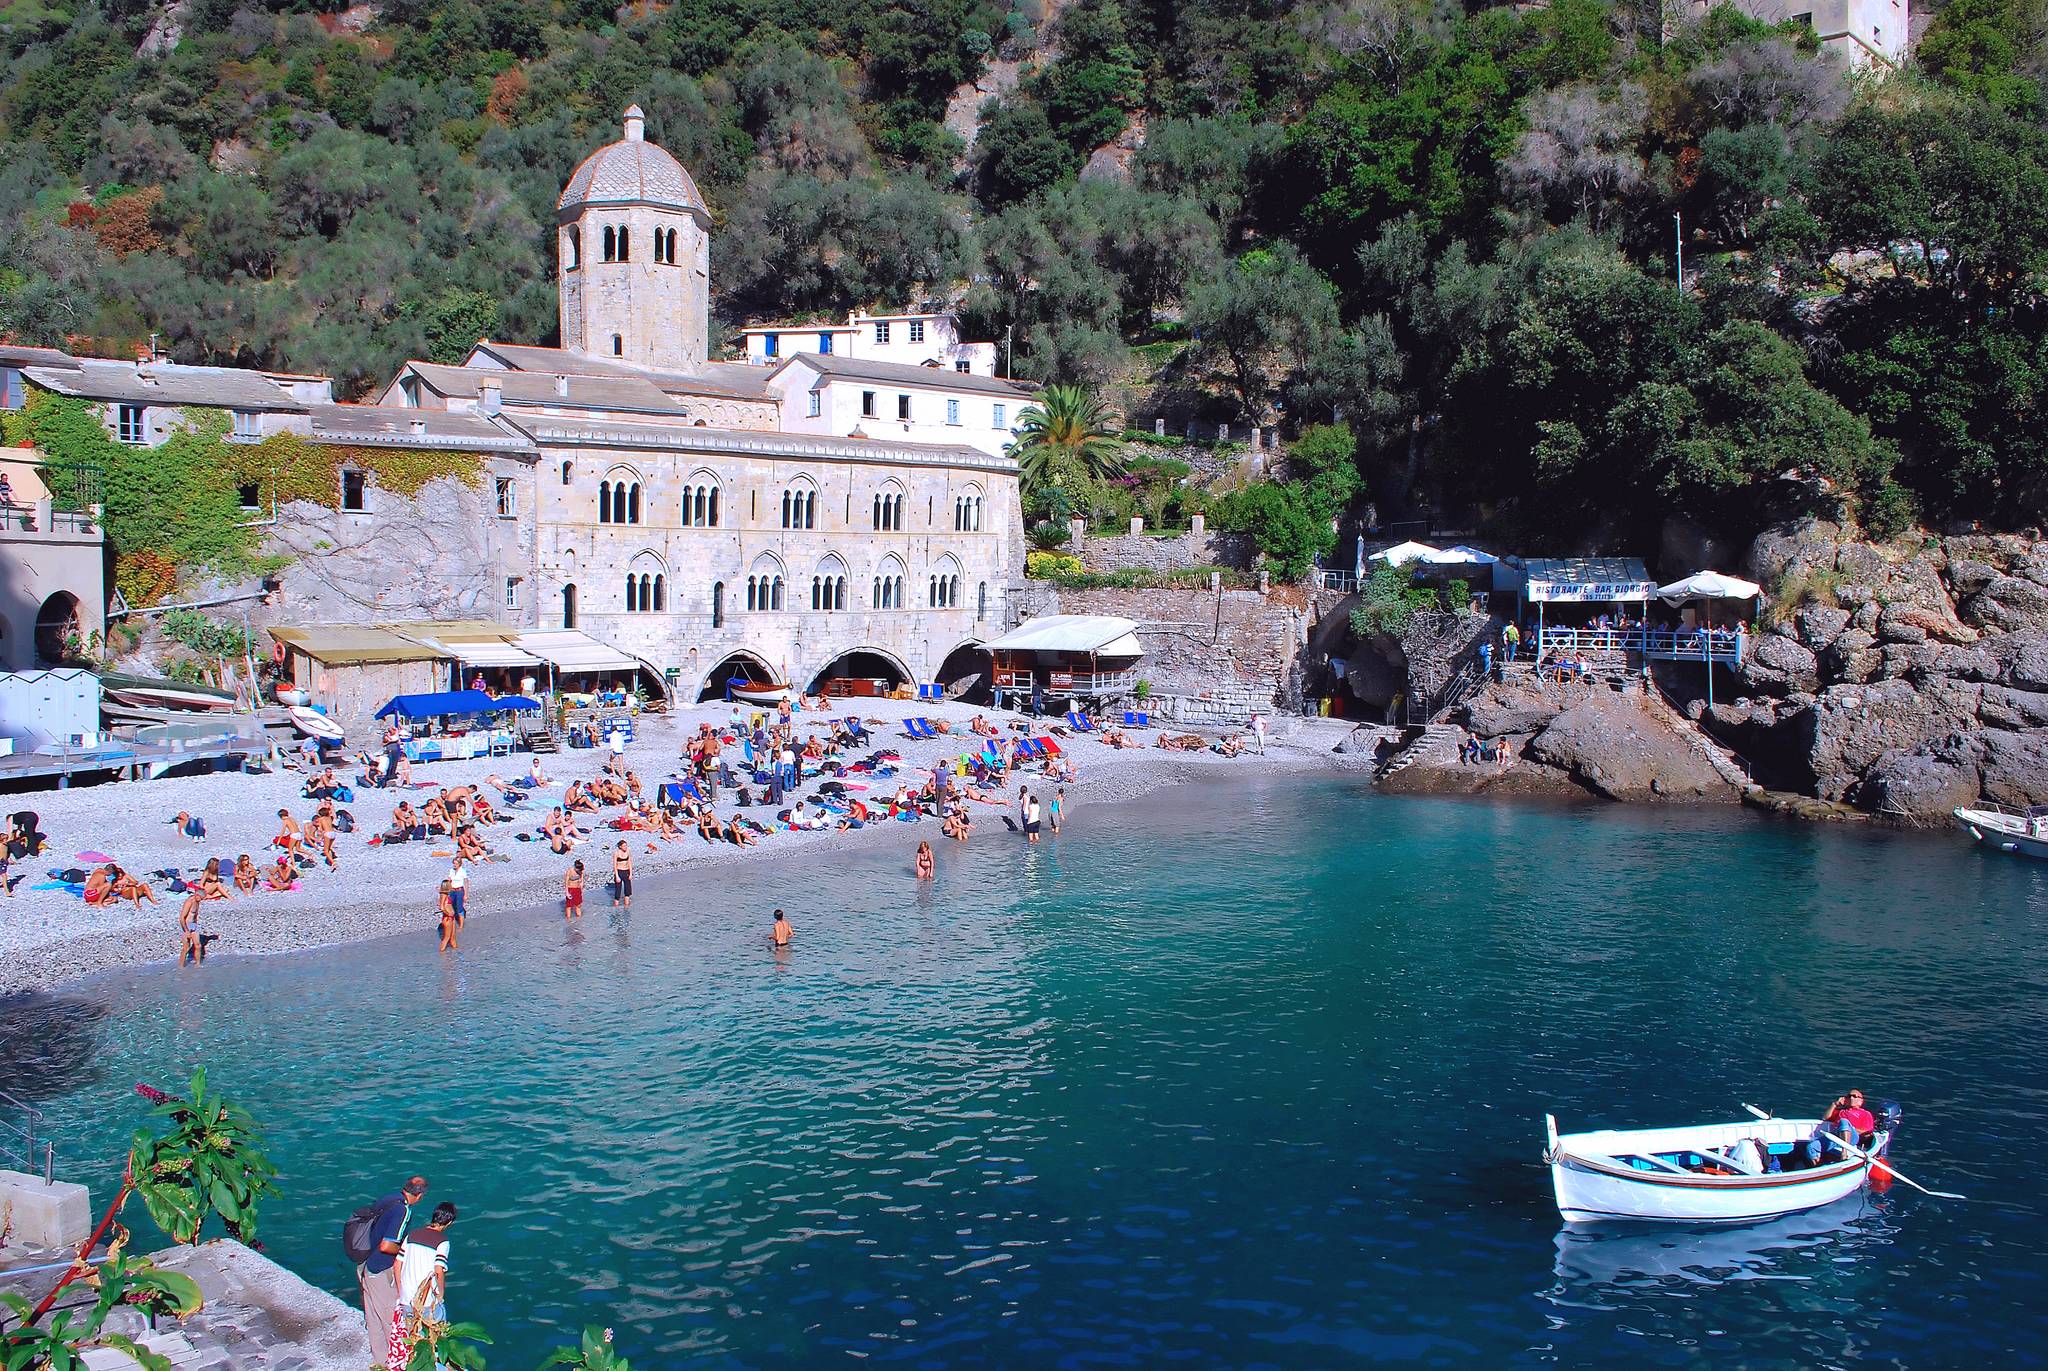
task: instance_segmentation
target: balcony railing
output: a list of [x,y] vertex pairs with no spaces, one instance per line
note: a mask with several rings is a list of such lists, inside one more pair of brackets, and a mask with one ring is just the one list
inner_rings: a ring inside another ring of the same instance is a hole
[[1582,629],[1547,627],[1542,632],[1541,653],[1559,652],[1572,656],[1607,656],[1635,654],[1654,660],[1710,662],[1732,666],[1740,664],[1747,646],[1747,633],[1735,630],[1628,628]]
[[1052,694],[1103,695],[1126,693],[1135,688],[1139,678],[1136,668],[1101,671],[1051,671],[1042,673],[998,668],[994,674],[994,683],[998,689],[1027,692],[1033,688],[1035,675],[1042,675],[1045,690]]

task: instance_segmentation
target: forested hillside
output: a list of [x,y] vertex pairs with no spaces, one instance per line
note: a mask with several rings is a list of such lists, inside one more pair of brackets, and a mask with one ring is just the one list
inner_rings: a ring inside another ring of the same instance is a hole
[[1671,510],[1733,533],[1800,509],[1841,510],[1889,532],[1914,517],[2031,523],[2048,507],[2041,282],[2048,255],[2040,0],[1954,0],[1926,32],[1916,67],[1882,81],[1853,75],[1799,27],[1600,0],[1462,10],[1417,0],[1076,0],[1041,13],[1037,0],[682,0],[614,7],[602,0],[399,0],[378,4],[15,0],[0,10],[7,65],[0,93],[0,325],[14,340],[115,348],[155,331],[177,357],[329,371],[357,394],[410,354],[453,360],[479,335],[550,341],[552,201],[570,169],[639,101],[655,138],[693,169],[714,211],[715,304],[726,322],[958,296],[983,337],[1013,326],[1018,374],[1094,382],[1120,372],[1141,347],[1211,419],[1349,424],[1365,477],[1385,506],[1470,501],[1533,540],[1640,538]]

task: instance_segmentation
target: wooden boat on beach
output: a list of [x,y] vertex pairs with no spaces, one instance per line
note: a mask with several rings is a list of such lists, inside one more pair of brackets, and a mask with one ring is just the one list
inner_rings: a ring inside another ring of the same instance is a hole
[[100,676],[106,700],[147,709],[193,712],[220,712],[233,710],[237,700],[232,692],[196,683],[107,672]]
[[2034,806],[2022,811],[1990,805],[1956,808],[1952,814],[1961,827],[1979,844],[1998,851],[2048,861],[2048,806]]
[[727,682],[728,695],[732,699],[744,703],[767,706],[776,705],[793,697],[792,687],[786,683],[762,682],[733,678]]
[[1864,1185],[1884,1154],[1899,1119],[1896,1105],[1885,1105],[1878,1114],[1879,1129],[1868,1147],[1807,1168],[1798,1149],[1812,1137],[1821,1120],[1771,1118],[1683,1127],[1558,1134],[1554,1116],[1545,1116],[1549,1144],[1545,1153],[1559,1210],[1566,1222],[1641,1221],[1700,1223],[1748,1222],[1808,1210],[1840,1200]]

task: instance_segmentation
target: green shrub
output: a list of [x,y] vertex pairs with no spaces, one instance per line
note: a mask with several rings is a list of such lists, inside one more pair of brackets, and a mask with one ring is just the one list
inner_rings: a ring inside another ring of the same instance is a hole
[[1035,579],[1053,579],[1062,574],[1078,574],[1082,572],[1082,563],[1078,557],[1060,552],[1033,550],[1026,554],[1026,576]]

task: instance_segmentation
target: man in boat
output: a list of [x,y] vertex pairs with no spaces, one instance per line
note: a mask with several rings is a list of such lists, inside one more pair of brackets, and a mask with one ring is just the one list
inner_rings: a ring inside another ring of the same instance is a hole
[[1860,1149],[1868,1143],[1875,1130],[1875,1119],[1866,1106],[1864,1091],[1852,1089],[1833,1102],[1806,1148],[1809,1165],[1821,1164],[1824,1151],[1840,1153],[1840,1148],[1834,1145],[1838,1140]]

